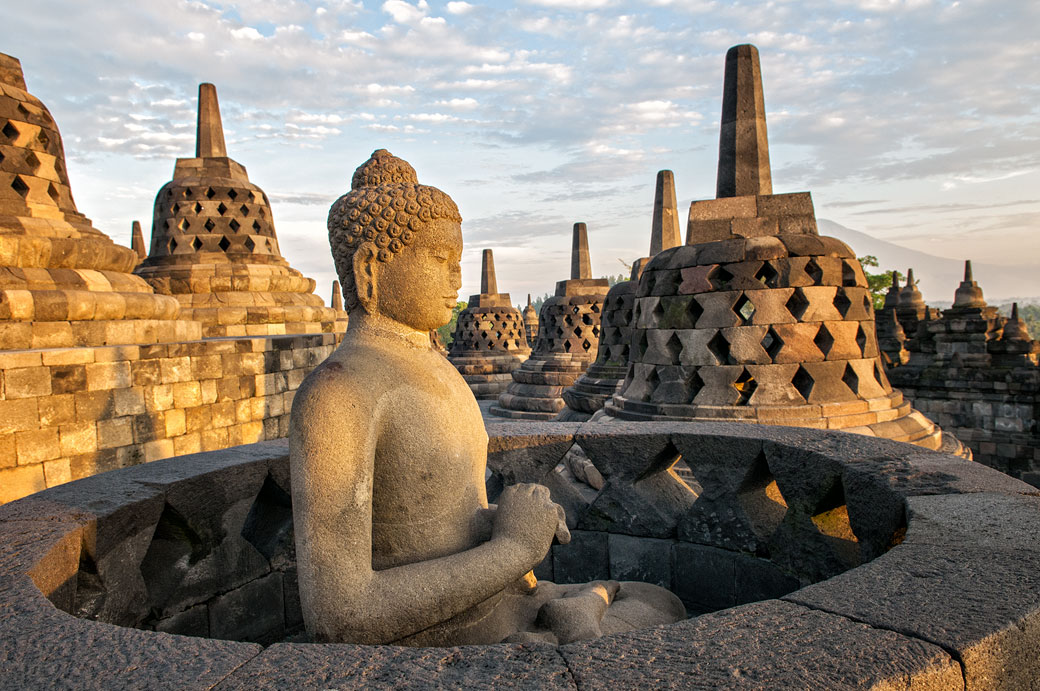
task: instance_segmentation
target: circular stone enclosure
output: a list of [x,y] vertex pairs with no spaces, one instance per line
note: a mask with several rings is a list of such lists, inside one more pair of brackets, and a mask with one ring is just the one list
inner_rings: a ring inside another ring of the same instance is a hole
[[[800,687],[1025,688],[1040,676],[1040,502],[1035,489],[984,466],[900,443],[841,433],[732,423],[499,423],[489,425],[489,494],[513,482],[543,482],[567,510],[574,540],[554,546],[535,574],[564,583],[606,578],[655,582],[676,591],[696,617],[676,624],[562,646],[519,644],[426,649],[291,642],[302,626],[296,586],[287,444],[282,440],[169,459],[75,481],[0,508],[0,686],[129,687],[175,685],[189,688],[371,684],[571,688],[645,684],[679,687],[795,686]],[[576,443],[606,481],[599,492],[568,477],[559,463]]]

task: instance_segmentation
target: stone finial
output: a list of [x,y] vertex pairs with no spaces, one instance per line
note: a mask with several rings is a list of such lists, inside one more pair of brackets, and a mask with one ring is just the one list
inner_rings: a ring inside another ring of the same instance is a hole
[[530,308],[532,307],[532,302],[531,295],[530,292],[527,296],[527,307]]
[[571,279],[587,279],[592,278],[592,274],[586,224],[582,222],[574,223],[573,232],[571,266]]
[[19,60],[6,54],[0,53],[0,83],[15,87],[24,91],[28,90],[24,79],[24,74]]
[[489,295],[498,293],[493,254],[491,249],[484,249],[482,255],[481,282],[480,294]]
[[132,223],[132,230],[131,247],[136,252],[139,259],[144,260],[147,256],[147,252],[145,247],[141,225],[139,221],[135,220]]
[[1017,301],[1013,304],[1010,318],[1004,326],[1000,341],[1031,341],[1027,326],[1019,315],[1019,311]]
[[657,175],[652,224],[652,231],[649,254],[651,258],[663,250],[682,245],[673,171],[669,170],[660,170]]
[[981,287],[973,280],[971,263],[969,259],[965,262],[964,279],[955,292],[953,308],[981,308],[986,306]]
[[766,122],[758,48],[749,44],[731,47],[726,55],[725,74],[716,193],[718,198],[752,195],[768,195],[772,193]]
[[330,307],[339,312],[343,311],[343,304],[340,284],[338,280],[334,280],[332,284],[332,293]]
[[893,309],[899,306],[901,289],[899,283],[899,276],[897,271],[893,270],[891,273],[891,284],[885,296],[883,309]]
[[212,83],[203,83],[199,85],[196,154],[196,158],[215,157],[226,157],[227,155],[216,89]]

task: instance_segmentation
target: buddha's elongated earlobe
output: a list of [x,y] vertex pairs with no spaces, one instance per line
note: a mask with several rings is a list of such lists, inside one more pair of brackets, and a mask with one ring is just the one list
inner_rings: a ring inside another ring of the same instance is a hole
[[376,276],[378,260],[376,246],[368,241],[360,245],[353,256],[353,271],[358,301],[361,307],[369,314],[375,314],[378,310],[378,292]]

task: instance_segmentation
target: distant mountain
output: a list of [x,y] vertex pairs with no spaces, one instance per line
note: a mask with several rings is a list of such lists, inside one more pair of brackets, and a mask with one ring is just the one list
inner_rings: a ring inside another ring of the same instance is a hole
[[[881,269],[870,269],[874,272],[897,269],[905,275],[908,268],[913,268],[915,277],[927,302],[935,306],[952,301],[956,289],[963,277],[963,261],[941,257],[903,247],[845,227],[832,221],[820,218],[818,222],[820,234],[838,238],[850,246],[858,256],[874,255],[878,260]],[[1040,268],[1033,266],[988,264],[972,261],[973,276],[982,288],[986,299],[991,304],[1016,300],[1022,303],[1040,302]]]

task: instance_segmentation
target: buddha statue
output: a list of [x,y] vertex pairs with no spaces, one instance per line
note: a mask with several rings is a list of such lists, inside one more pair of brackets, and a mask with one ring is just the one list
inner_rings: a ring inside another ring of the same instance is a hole
[[607,581],[572,586],[537,581],[530,571],[543,560],[553,540],[569,541],[564,512],[542,485],[522,484],[506,487],[495,505],[488,505],[485,486],[487,436],[476,400],[455,366],[431,348],[430,331],[449,321],[461,283],[462,221],[455,203],[439,189],[419,184],[412,166],[380,149],[354,173],[350,191],[335,202],[329,212],[329,238],[350,322],[341,346],[306,378],[294,399],[290,440],[293,503],[301,601],[307,630],[314,641],[436,646],[525,641],[560,643],[684,619],[683,604],[671,592],[651,584]]

